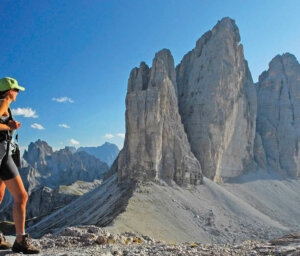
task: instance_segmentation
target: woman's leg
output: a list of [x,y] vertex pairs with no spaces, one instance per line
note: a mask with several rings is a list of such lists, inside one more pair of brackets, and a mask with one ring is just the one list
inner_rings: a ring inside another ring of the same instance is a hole
[[[26,205],[28,197],[27,193],[25,189],[21,178],[20,175],[17,176],[11,179],[7,180],[4,181],[7,188],[12,195],[14,199],[13,215],[14,223],[15,221],[16,234],[23,234],[25,230],[25,223]],[[17,236],[16,238],[18,242],[22,240],[22,236]]]
[[5,187],[6,187],[4,182],[1,178],[0,181],[0,205],[2,201],[3,200],[5,191]]

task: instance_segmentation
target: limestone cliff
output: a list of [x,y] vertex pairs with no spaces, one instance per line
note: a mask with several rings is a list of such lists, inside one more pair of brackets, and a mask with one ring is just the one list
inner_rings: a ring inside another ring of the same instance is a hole
[[256,94],[251,75],[244,57],[239,32],[234,20],[224,17],[212,30],[207,32],[198,40],[194,49],[185,55],[180,64],[176,67],[177,77],[177,91],[180,115],[191,146],[192,151],[200,162],[204,175],[217,181],[238,176],[244,173],[253,162],[253,152],[256,124],[256,109],[257,105]]
[[178,110],[178,104],[175,90],[176,86],[176,76],[173,58],[169,50],[164,49],[156,53],[151,69],[143,61],[139,68],[135,68],[131,71],[128,86],[126,100],[126,133],[124,146],[112,167],[112,172],[118,172],[118,180],[121,181],[125,179],[146,180],[162,179],[169,182],[174,181],[180,185],[199,184],[202,180],[201,166],[191,151],[190,146],[185,133]]
[[278,55],[270,62],[268,71],[262,73],[257,84],[258,105],[257,124],[257,132],[261,138],[268,166],[286,176],[296,177],[300,176],[300,154],[299,150],[300,134],[300,65],[296,58],[292,54],[288,54]]

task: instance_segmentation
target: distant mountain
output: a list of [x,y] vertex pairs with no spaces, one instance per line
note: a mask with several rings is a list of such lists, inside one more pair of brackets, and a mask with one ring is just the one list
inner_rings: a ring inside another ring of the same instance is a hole
[[78,148],[77,152],[84,151],[94,156],[102,161],[107,163],[110,167],[116,158],[120,151],[116,145],[108,142],[106,142],[102,145],[97,147],[82,147]]
[[28,147],[28,152],[26,149],[24,152],[23,157],[32,167],[43,165],[47,164],[45,158],[53,153],[53,150],[46,142],[39,139],[34,143],[30,143]]
[[89,182],[95,179],[101,179],[103,175],[108,169],[108,165],[87,152],[79,152],[71,153],[74,151],[69,146],[57,151],[53,151],[51,147],[44,141],[39,140],[34,143],[30,143],[28,150],[24,152],[24,160],[33,168],[37,169],[39,175],[36,176],[40,183],[46,186],[53,188],[62,185],[68,185],[78,180],[87,181]]
[[76,153],[77,149],[75,147],[71,146],[66,146],[66,148],[68,148],[72,153]]
[[[27,219],[49,214],[58,207],[62,207],[86,192],[92,189],[100,184],[103,177],[109,168],[107,164],[101,161],[94,156],[84,152],[74,152],[74,147],[66,147],[55,152],[45,141],[37,140],[36,142],[32,142],[24,153],[22,161],[22,168],[20,168],[20,174],[29,197],[26,210],[27,214]],[[7,220],[12,220],[12,214],[13,200],[10,193],[5,193],[4,199],[1,205],[0,214],[0,218]],[[67,193],[60,188],[66,188],[73,184],[69,189],[73,193]],[[83,186],[84,183],[88,184]],[[78,183],[80,180],[82,183]]]

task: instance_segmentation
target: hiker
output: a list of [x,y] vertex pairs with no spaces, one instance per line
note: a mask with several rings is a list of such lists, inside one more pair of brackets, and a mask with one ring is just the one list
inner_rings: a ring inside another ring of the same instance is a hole
[[12,78],[7,77],[0,79],[0,204],[4,196],[5,186],[14,198],[13,217],[15,225],[16,237],[14,244],[12,245],[5,240],[4,236],[0,231],[0,249],[6,249],[10,248],[15,252],[22,252],[25,254],[30,254],[39,253],[39,249],[35,248],[30,242],[29,234],[25,234],[25,223],[26,205],[28,197],[27,193],[25,189],[17,167],[9,151],[10,146],[10,142],[16,129],[20,128],[21,124],[17,121],[13,120],[9,106],[11,102],[15,101],[18,94],[19,90],[24,91],[24,87],[19,86],[17,81]]

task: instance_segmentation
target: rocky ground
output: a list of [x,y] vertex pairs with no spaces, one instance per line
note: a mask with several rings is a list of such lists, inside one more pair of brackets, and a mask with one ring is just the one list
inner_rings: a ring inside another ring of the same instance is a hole
[[[216,255],[224,256],[235,255],[279,255],[300,256],[300,233],[290,234],[280,238],[269,241],[247,240],[237,244],[204,244],[191,241],[192,242],[179,243],[165,242],[161,240],[155,240],[148,236],[128,232],[113,235],[108,233],[105,229],[92,225],[87,226],[82,226],[66,228],[57,234],[47,234],[39,239],[32,239],[33,244],[41,249],[40,255],[123,255]],[[8,250],[6,251],[1,251],[0,255],[20,255]],[[6,239],[13,243],[14,236],[10,236]]]

